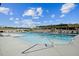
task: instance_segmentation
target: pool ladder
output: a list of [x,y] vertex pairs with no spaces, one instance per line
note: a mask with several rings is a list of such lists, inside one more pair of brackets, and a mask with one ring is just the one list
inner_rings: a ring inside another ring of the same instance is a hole
[[25,52],[38,45],[39,44],[36,44],[27,49],[22,52],[22,54],[25,54]]

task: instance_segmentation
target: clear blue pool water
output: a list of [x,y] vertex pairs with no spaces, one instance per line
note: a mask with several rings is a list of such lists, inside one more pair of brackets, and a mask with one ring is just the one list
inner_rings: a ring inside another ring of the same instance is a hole
[[41,33],[31,32],[27,32],[25,33],[21,33],[22,35],[22,37],[20,37],[22,40],[27,41],[31,43],[38,44],[36,43],[42,44],[40,43],[45,44],[49,44],[53,43],[58,44],[63,44],[71,42],[73,39],[74,35],[70,35],[62,34],[57,34],[45,33]]

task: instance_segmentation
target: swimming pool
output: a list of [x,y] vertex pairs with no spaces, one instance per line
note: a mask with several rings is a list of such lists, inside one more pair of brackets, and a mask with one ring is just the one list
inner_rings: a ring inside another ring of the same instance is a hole
[[66,44],[72,41],[74,36],[75,35],[71,35],[61,34],[54,34],[48,33],[44,33],[30,32],[26,32],[24,33],[20,33],[24,36],[20,37],[20,38],[25,41],[27,41],[31,43],[38,44],[52,44],[50,43],[59,44]]

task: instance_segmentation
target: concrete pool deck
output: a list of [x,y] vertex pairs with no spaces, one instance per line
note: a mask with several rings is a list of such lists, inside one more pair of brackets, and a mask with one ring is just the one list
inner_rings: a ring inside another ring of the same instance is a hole
[[[46,49],[44,44],[39,44],[28,51],[26,51],[30,53],[28,53],[22,54],[22,52],[32,46],[34,44],[32,44],[28,42],[26,43],[21,41],[16,37],[0,37],[0,56],[79,56],[79,35],[73,38],[75,39],[69,44],[65,45],[54,45],[54,47],[47,48]],[[45,49],[44,50],[44,48],[45,48]]]

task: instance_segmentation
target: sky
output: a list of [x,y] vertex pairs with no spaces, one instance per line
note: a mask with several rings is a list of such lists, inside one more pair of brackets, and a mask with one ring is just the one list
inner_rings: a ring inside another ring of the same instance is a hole
[[28,27],[26,28],[30,27],[30,28],[38,26],[48,25],[63,24],[73,24],[78,23],[79,25],[79,4],[71,3],[1,3],[0,10],[0,26],[6,26],[21,27]]

